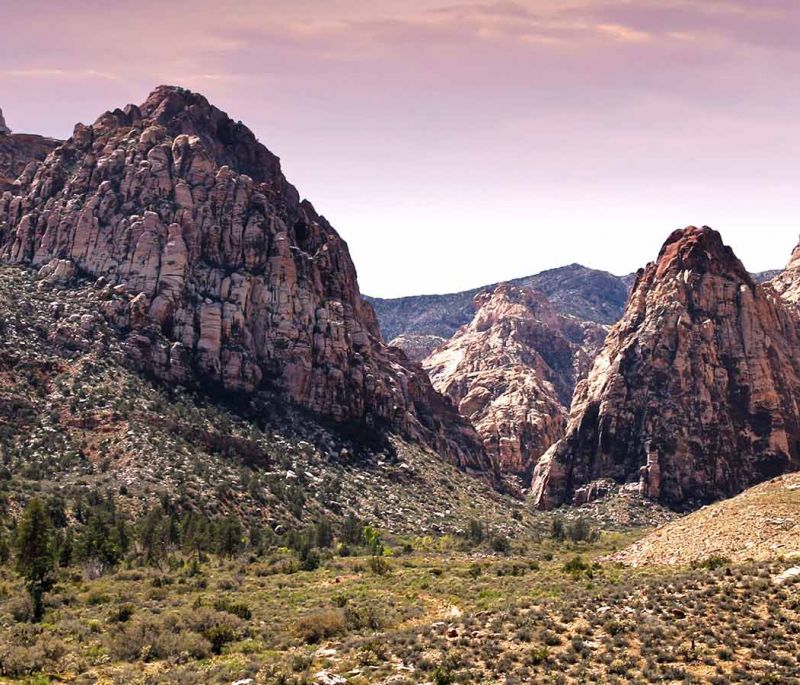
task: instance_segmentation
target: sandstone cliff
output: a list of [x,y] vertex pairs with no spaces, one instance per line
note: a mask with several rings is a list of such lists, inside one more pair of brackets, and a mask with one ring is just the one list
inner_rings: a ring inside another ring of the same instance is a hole
[[752,484],[800,467],[800,342],[797,319],[767,287],[756,284],[716,231],[691,227],[670,235],[657,260],[639,273],[623,318],[612,330],[587,379],[578,385],[565,437],[543,456],[535,470],[532,496],[537,507],[548,508],[574,501],[584,501],[603,489],[603,480],[638,483],[642,494],[677,508],[735,494]]
[[587,372],[594,354],[605,338],[606,330],[601,326],[558,315],[544,296],[530,289],[507,284],[475,297],[476,312],[473,320],[422,362],[436,389],[452,398],[462,415],[471,421],[483,439],[487,451],[498,459],[502,470],[520,478],[525,486],[529,484],[533,466],[546,449],[563,435],[568,405],[576,383]]
[[778,273],[769,281],[769,285],[780,295],[783,300],[795,308],[800,306],[800,243],[795,248],[784,271]]
[[49,153],[59,145],[60,141],[37,135],[25,134],[13,134],[5,125],[0,110],[0,193],[6,190],[14,190],[14,180],[24,173],[29,178],[33,173],[36,165],[31,163],[43,161]]
[[400,352],[383,344],[374,313],[360,296],[355,270],[344,241],[283,176],[278,158],[261,145],[244,125],[235,122],[201,96],[180,88],[161,86],[142,105],[106,112],[92,126],[77,125],[72,137],[53,152],[15,196],[8,191],[0,197],[0,238],[4,261],[45,268],[47,276],[69,278],[73,270],[97,279],[105,298],[104,312],[123,331],[129,356],[138,367],[168,382],[209,385],[233,394],[269,390],[320,416],[380,429],[387,428],[426,442],[461,467],[485,472],[494,469],[471,427],[434,391],[425,375]]

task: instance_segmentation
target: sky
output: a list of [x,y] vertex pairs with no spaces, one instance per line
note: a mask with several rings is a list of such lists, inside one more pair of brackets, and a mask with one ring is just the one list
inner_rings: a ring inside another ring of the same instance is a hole
[[800,234],[800,40],[800,0],[286,0],[0,0],[0,106],[11,129],[67,138],[76,122],[92,123],[102,111],[142,101],[155,86],[166,82],[199,91],[237,120],[242,120],[282,161],[285,174],[348,241],[363,292],[382,297],[461,290],[575,262],[625,275],[653,259],[670,231],[692,224],[716,227],[751,271],[783,267]]

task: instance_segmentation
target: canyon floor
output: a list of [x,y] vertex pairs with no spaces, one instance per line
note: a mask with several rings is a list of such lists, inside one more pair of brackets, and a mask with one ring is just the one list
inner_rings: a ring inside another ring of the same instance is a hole
[[56,683],[295,683],[338,684],[487,683],[800,683],[800,578],[780,578],[790,563],[781,561],[733,564],[718,558],[691,567],[630,569],[605,559],[643,533],[604,533],[594,542],[559,542],[547,536],[513,539],[504,553],[451,536],[387,536],[384,556],[338,556],[335,549],[325,553],[317,570],[299,571],[287,549],[226,560],[196,560],[175,556],[161,568],[124,567],[93,581],[72,570],[64,570],[48,600],[45,621],[38,626],[14,621],[24,594],[20,582],[5,570],[0,577],[0,664],[10,677],[1,682]]

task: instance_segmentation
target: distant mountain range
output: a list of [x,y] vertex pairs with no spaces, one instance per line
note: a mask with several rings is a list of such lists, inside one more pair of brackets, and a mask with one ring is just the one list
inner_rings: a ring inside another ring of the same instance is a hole
[[[574,263],[569,265],[544,271],[533,275],[509,280],[507,284],[531,288],[545,295],[558,313],[565,316],[573,316],[581,320],[610,325],[619,320],[636,277],[636,273],[620,276]],[[470,322],[475,314],[474,297],[483,291],[494,291],[500,282],[469,290],[446,294],[410,296],[388,299],[364,296],[374,308],[385,340],[390,342],[399,336],[410,336],[417,341],[419,336],[434,336],[447,340],[462,326]],[[782,270],[770,270],[751,274],[756,282],[765,282],[780,274]]]

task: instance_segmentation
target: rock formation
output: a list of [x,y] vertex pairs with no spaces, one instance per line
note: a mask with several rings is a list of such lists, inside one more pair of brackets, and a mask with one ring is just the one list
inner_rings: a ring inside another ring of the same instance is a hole
[[452,398],[462,415],[471,421],[483,439],[487,451],[498,459],[502,471],[519,477],[525,486],[529,484],[533,466],[546,449],[563,435],[569,402],[578,379],[587,372],[594,354],[605,338],[606,328],[558,315],[544,296],[530,289],[507,284],[475,297],[476,313],[473,320],[423,362],[436,389]]
[[433,335],[411,334],[405,334],[396,337],[389,342],[390,346],[399,348],[404,351],[411,360],[420,363],[434,351],[438,347],[445,342],[444,338]]
[[14,180],[25,172],[27,178],[32,177],[36,165],[31,163],[43,161],[49,153],[59,145],[60,141],[36,135],[26,134],[13,134],[5,124],[0,110],[0,193],[6,190],[14,190]]
[[769,281],[769,285],[780,295],[782,299],[793,307],[800,307],[800,242],[795,248],[791,256],[788,264],[785,270],[777,275]]
[[[624,279],[605,272],[587,268],[578,264],[572,264],[507,282],[512,285],[531,288],[545,295],[557,313],[586,321],[609,325],[614,323],[621,317],[628,294],[629,288]],[[378,316],[384,337],[388,340],[404,335],[432,335],[448,339],[461,327],[469,323],[474,315],[474,297],[483,292],[493,290],[500,284],[496,283],[475,289],[451,294],[410,296],[392,299],[366,298],[373,306]]]
[[242,123],[236,123],[200,95],[175,87],[161,86],[142,105],[106,112],[91,126],[77,124],[72,137],[51,154],[17,195],[7,192],[0,197],[0,239],[3,260],[42,268],[53,260],[70,260],[81,274],[96,278],[106,300],[104,311],[122,330],[132,362],[167,382],[210,385],[234,394],[268,389],[314,413],[338,421],[396,430],[408,437],[423,440],[463,468],[492,472],[493,468],[472,428],[460,418],[449,402],[435,393],[425,375],[400,352],[383,344],[374,313],[360,296],[355,270],[345,242],[283,176],[278,158],[266,149]]
[[535,469],[532,496],[538,508],[551,508],[564,503],[586,501],[596,489],[592,484],[607,478],[619,483],[637,483],[642,495],[677,508],[736,494],[750,485],[800,467],[800,338],[797,319],[769,288],[756,284],[716,231],[691,227],[671,234],[656,261],[640,271],[624,316],[612,330],[587,379],[578,384],[565,437],[546,452]]

